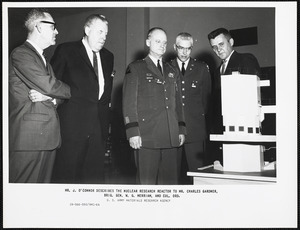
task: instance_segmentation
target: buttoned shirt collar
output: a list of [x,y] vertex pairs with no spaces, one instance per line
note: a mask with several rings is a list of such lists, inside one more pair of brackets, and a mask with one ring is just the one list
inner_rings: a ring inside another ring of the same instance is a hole
[[153,61],[156,66],[157,66],[157,61],[160,60],[161,68],[162,66],[162,58],[158,59],[149,54],[148,56],[149,56],[152,61]]
[[[93,51],[90,47],[86,40],[85,39],[84,37],[82,40],[83,45],[84,45],[89,57],[89,58],[91,61],[92,63],[93,57]],[[95,53],[98,54],[98,52]]]
[[[179,67],[181,68],[183,62],[178,58],[177,57],[177,62]],[[190,58],[189,58],[184,62],[185,64],[185,69],[186,69],[190,60]]]

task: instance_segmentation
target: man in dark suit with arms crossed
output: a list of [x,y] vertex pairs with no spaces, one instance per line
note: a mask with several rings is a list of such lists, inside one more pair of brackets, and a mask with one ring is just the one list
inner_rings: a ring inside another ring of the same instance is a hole
[[12,51],[10,58],[9,69],[9,132],[9,181],[19,183],[46,183],[50,182],[52,170],[57,148],[61,142],[59,121],[56,110],[57,103],[61,103],[61,99],[71,98],[70,89],[68,85],[56,79],[51,66],[43,56],[43,51],[48,47],[55,44],[55,38],[58,33],[55,27],[55,23],[52,17],[46,9],[33,9],[28,13],[25,23],[28,34],[26,42]]

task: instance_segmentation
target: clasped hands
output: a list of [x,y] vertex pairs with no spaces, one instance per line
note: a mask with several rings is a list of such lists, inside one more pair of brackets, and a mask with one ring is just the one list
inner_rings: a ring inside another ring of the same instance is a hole
[[29,92],[29,96],[28,94],[30,100],[33,102],[40,102],[54,99],[46,95],[44,95],[37,91],[33,89],[32,88]]
[[[142,146],[142,141],[141,136],[135,136],[130,138],[129,137],[129,142],[130,146],[134,149],[140,149]],[[180,133],[179,138],[180,146],[182,146],[185,140],[185,135],[181,134]]]

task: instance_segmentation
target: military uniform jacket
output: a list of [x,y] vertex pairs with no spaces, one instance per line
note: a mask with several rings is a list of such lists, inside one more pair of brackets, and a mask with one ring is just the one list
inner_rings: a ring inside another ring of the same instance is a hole
[[134,62],[128,66],[124,80],[123,87],[123,112],[126,130],[127,138],[137,136],[141,136],[142,140],[142,147],[149,148],[164,148],[179,147],[179,134],[186,134],[184,114],[182,105],[180,85],[180,79],[178,70],[167,63],[163,62],[163,68],[164,76],[160,73],[158,69],[148,56],[145,59]]
[[[204,141],[208,135],[206,123],[206,118],[208,111],[208,104],[210,99],[211,91],[211,78],[208,67],[204,62],[198,61],[195,59],[191,58],[186,69],[184,76],[180,73],[181,84],[182,92],[182,99],[185,116],[186,124],[187,134],[185,142],[187,143],[191,142]],[[172,66],[175,66],[179,71],[181,67],[178,66],[177,58],[171,61]]]

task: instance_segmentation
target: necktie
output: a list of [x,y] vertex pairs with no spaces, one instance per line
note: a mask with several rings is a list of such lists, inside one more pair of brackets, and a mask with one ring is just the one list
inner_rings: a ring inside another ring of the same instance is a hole
[[222,76],[225,72],[226,60],[224,60],[222,65],[221,68],[220,72]]
[[96,52],[93,51],[93,64],[94,70],[98,78],[98,63],[97,59]]
[[162,68],[160,64],[160,60],[158,60],[157,65],[158,68],[162,75],[163,75]]
[[185,62],[182,62],[182,65],[181,72],[184,77],[185,71],[185,66],[184,68]]
[[46,61],[45,65],[47,68],[47,61],[48,63],[47,57],[44,51],[42,54],[45,59],[45,63]]

